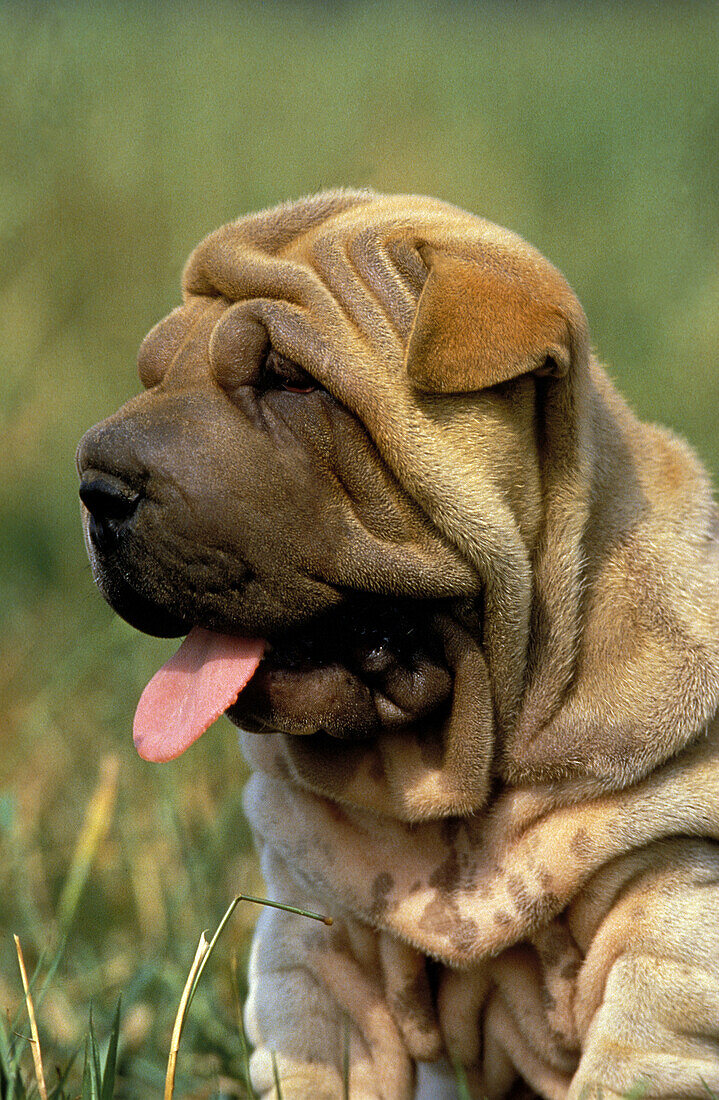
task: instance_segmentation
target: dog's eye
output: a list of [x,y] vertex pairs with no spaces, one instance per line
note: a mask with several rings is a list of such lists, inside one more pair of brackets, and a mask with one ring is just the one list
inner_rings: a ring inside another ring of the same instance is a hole
[[321,389],[316,380],[298,364],[284,357],[274,350],[270,349],[263,364],[261,376],[261,388],[266,389],[282,389],[288,392],[298,394],[306,394]]

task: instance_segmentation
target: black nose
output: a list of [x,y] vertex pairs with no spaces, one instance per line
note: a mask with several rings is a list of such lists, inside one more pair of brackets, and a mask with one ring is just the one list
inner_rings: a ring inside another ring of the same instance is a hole
[[125,528],[135,511],[140,495],[120,479],[108,474],[87,469],[83,475],[79,493],[81,500],[90,513],[89,529],[90,537],[100,551],[109,552],[115,548]]

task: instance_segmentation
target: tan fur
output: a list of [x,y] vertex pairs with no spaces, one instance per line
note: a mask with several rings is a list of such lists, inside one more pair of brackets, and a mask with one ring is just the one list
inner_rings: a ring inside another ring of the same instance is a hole
[[549,1100],[621,1096],[641,1079],[648,1097],[698,1097],[719,1086],[719,768],[717,757],[719,682],[719,553],[717,515],[705,474],[684,442],[636,420],[590,353],[585,315],[563,277],[531,247],[507,231],[430,198],[331,192],[239,220],[215,232],[194,251],[185,273],[186,305],[148,337],[141,360],[150,382],[188,336],[193,311],[215,301],[209,352],[214,379],[229,393],[266,342],[301,365],[362,422],[402,495],[424,514],[437,542],[409,547],[416,560],[445,554],[444,574],[457,611],[437,623],[454,683],[451,709],[431,738],[396,729],[369,741],[333,742],[278,733],[242,735],[253,773],[245,798],[271,896],[333,913],[337,924],[326,931],[288,914],[264,912],[255,937],[248,1011],[256,1089],[274,1096],[270,1052],[276,1051],[286,1099],[340,1098],[343,1020],[349,1021],[352,1100],[408,1100],[427,1075],[416,1064],[460,1059],[475,1097],[507,1098],[520,1082]]

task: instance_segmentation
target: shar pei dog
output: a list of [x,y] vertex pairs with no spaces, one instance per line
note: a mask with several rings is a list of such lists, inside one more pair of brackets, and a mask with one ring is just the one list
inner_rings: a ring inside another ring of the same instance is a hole
[[532,247],[508,231],[433,199],[338,190],[241,218],[212,233],[192,253],[184,274],[183,303],[149,333],[139,353],[143,392],[85,435],[78,456],[87,544],[97,584],[114,609],[141,631],[187,639],[143,692],[135,722],[135,743],[146,760],[169,760],[183,751],[224,711],[236,725],[252,771],[245,802],[271,898],[333,915],[332,928],[280,910],[263,909],[255,933],[246,1013],[255,1090],[274,1097],[272,1057],[276,1058],[285,1099],[340,1100],[347,1060],[352,1100],[453,1097],[466,1082],[472,1097],[540,1096],[552,1100],[625,1096],[633,1088],[652,1098],[705,1096],[719,1087],[719,552],[717,513],[706,474],[690,449],[668,431],[638,422],[592,355],[584,312],[563,276]]

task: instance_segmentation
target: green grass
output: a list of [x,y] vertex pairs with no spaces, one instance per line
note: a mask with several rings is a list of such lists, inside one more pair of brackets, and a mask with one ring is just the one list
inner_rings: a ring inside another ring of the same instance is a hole
[[[11,933],[19,933],[30,971],[58,962],[37,1016],[49,1077],[79,1049],[66,1089],[79,1093],[91,1001],[95,1033],[106,1044],[120,992],[123,1000],[116,1079],[123,1098],[161,1096],[172,1024],[199,930],[216,924],[236,891],[263,893],[239,801],[244,773],[231,727],[224,723],[171,766],[149,766],[134,756],[129,735],[137,695],[173,645],[140,637],[114,618],[93,590],[79,531],[73,452],[81,432],[136,391],[134,356],[144,332],[176,303],[183,259],[202,234],[241,212],[325,186],[348,184],[436,194],[512,227],[533,241],[564,270],[586,306],[596,347],[639,412],[687,434],[715,474],[719,472],[716,414],[719,396],[719,277],[716,263],[719,209],[719,5],[694,3],[482,5],[209,2],[205,3],[5,3],[0,6],[0,410],[3,432],[0,541],[0,1007],[18,1013],[23,999]],[[236,954],[241,975],[253,914],[238,911],[197,994],[183,1040],[177,1095],[221,1097],[243,1073],[229,960]],[[90,866],[76,847],[106,753],[119,756],[116,804]],[[32,1078],[26,1047],[21,1072]]]

